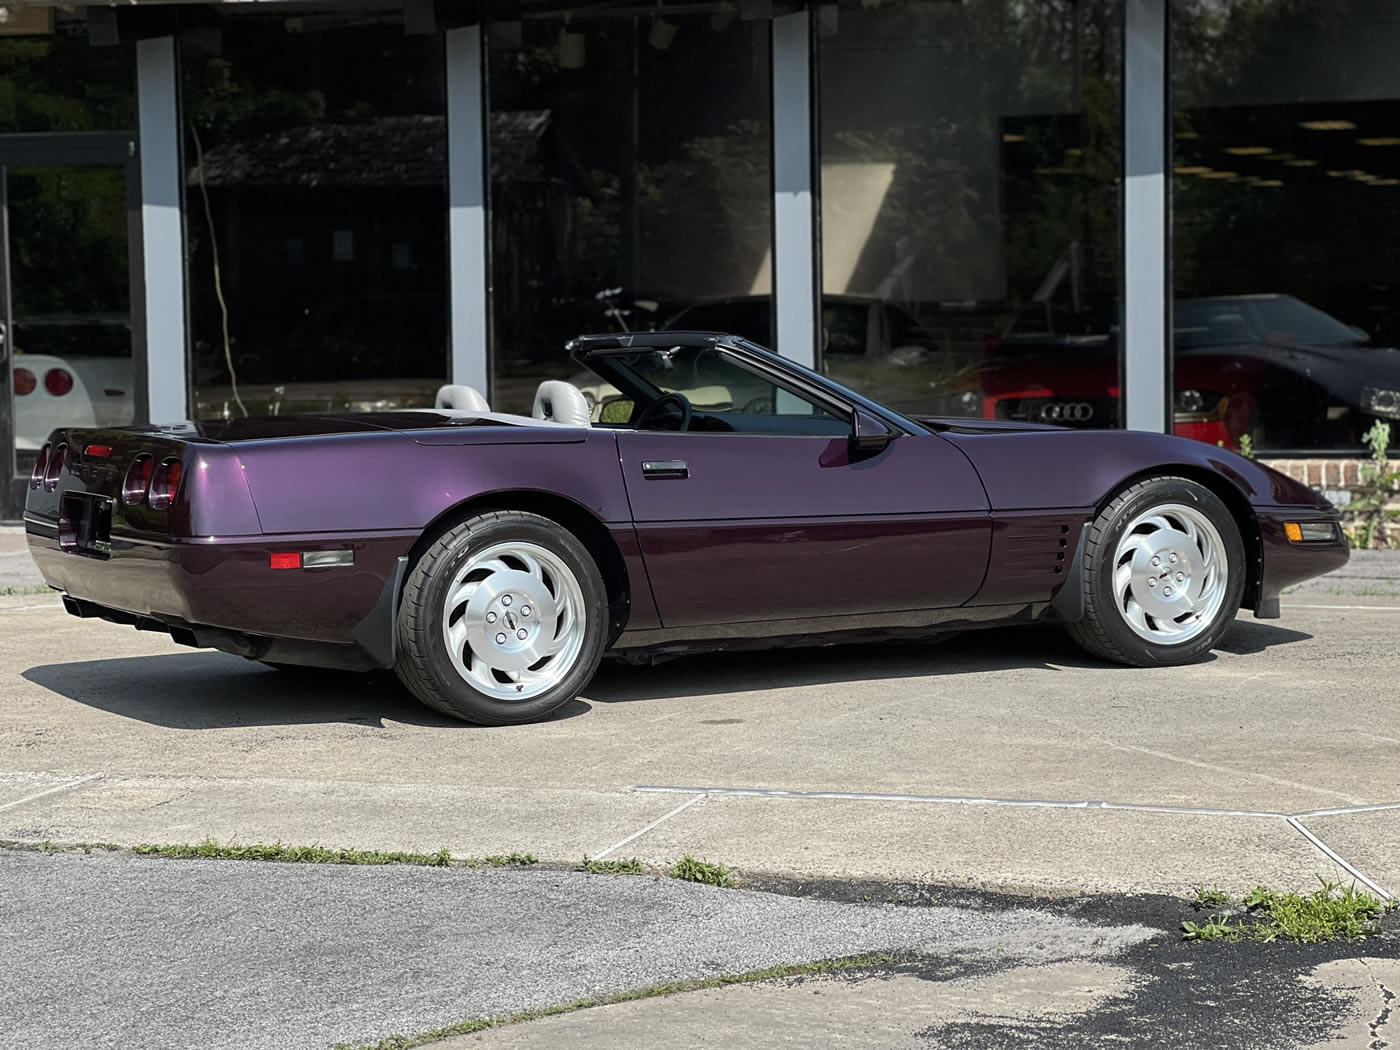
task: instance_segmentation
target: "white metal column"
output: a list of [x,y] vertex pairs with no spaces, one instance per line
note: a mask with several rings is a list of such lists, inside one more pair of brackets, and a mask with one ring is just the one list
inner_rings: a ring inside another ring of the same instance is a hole
[[489,384],[488,267],[486,140],[487,115],[483,81],[482,27],[478,25],[446,31],[446,85],[451,335],[450,381],[487,393]]
[[817,361],[817,246],[814,214],[813,111],[811,92],[811,45],[809,13],[804,11],[773,18],[771,33],[773,208],[773,287],[776,346],[783,355],[811,368]]
[[1123,139],[1124,143],[1123,240],[1124,279],[1122,377],[1125,422],[1128,429],[1164,432],[1170,427],[1168,380],[1170,373],[1168,258],[1170,236],[1167,200],[1170,165],[1170,146],[1167,134],[1167,0],[1125,0],[1124,35]]
[[144,292],[147,397],[150,423],[176,423],[187,418],[186,302],[182,213],[182,175],[178,107],[178,72],[175,38],[169,36],[137,41],[137,73],[142,285]]

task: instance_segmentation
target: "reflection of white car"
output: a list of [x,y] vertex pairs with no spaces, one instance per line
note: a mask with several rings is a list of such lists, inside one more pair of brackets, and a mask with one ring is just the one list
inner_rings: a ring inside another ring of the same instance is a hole
[[37,451],[56,427],[130,426],[134,418],[134,385],[129,328],[125,321],[63,319],[15,321],[16,345],[12,363],[15,445],[20,450]]

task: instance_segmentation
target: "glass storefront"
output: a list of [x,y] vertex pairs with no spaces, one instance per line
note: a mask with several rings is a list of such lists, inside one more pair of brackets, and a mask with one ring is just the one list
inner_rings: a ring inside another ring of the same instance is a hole
[[[1157,115],[1122,109],[1122,0],[836,2],[810,8],[820,332],[815,359],[828,374],[902,410],[1103,428],[1122,426],[1123,127]],[[399,4],[329,1],[255,10],[208,6],[179,38],[191,416],[206,417],[427,406],[450,375],[444,36],[407,34]],[[1206,442],[1268,454],[1364,455],[1363,436],[1374,421],[1400,419],[1400,250],[1389,233],[1400,209],[1400,0],[1182,0],[1170,3],[1170,156],[1173,430]],[[488,171],[489,346],[458,349],[483,356],[493,408],[528,413],[539,381],[577,376],[562,347],[577,332],[677,327],[732,331],[774,346],[771,26],[726,2],[649,8],[527,6],[516,19],[483,25]],[[142,403],[133,369],[127,217],[134,202],[133,170],[106,155],[75,159],[10,160],[5,170],[10,268],[2,277],[12,360],[2,430],[17,462],[56,418],[32,412],[41,392],[54,403],[83,388],[94,420],[126,422]],[[0,35],[0,137],[135,129],[135,47],[90,45],[81,10],[52,9],[17,36]],[[24,355],[69,361],[70,388],[54,369],[22,368]],[[585,389],[600,420],[615,392],[594,382]],[[782,122],[807,116],[785,101]]]
[[[14,12],[13,30],[27,34],[0,39],[0,304],[0,363],[8,373],[0,388],[0,514],[14,479],[28,479],[38,452],[52,430],[60,426],[128,425],[134,421],[136,396],[131,327],[127,211],[128,167],[85,143],[92,133],[134,128],[136,122],[134,61],[131,47],[90,48],[82,20],[69,12],[36,9]],[[34,161],[44,151],[32,141],[38,133],[64,144],[47,164]],[[17,151],[30,159],[16,163],[6,160]]]
[[[739,21],[734,7],[718,7],[702,15],[659,10],[655,17],[615,17],[602,10],[503,25],[489,33],[492,302],[492,408],[528,413],[540,381],[575,377],[562,344],[581,332],[720,327],[771,344],[771,182],[768,23]],[[612,391],[587,388],[597,417]]]
[[1246,435],[1256,450],[1268,452],[1362,452],[1361,436],[1376,419],[1400,420],[1400,327],[1400,251],[1393,233],[1400,221],[1400,6],[1399,0],[1339,0],[1325,4],[1247,0],[1194,0],[1173,7],[1175,376],[1178,431],[1235,448]]
[[338,14],[289,8],[275,16],[232,14],[222,20],[216,53],[200,52],[194,40],[184,46],[182,81],[193,415],[197,418],[430,406],[447,373],[446,152],[441,38],[405,35],[399,13],[357,9]]
[[1119,426],[1118,348],[1120,118],[1119,83],[1119,5],[1112,0],[1012,5],[996,0],[951,4],[934,0],[878,5],[844,1],[817,11],[822,280],[822,360],[827,373],[906,412],[969,415],[1094,427]]

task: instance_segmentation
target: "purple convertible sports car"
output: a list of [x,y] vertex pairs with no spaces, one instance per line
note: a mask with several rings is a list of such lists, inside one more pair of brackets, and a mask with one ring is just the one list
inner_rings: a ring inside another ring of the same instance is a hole
[[1264,466],[1203,443],[1153,433],[1073,430],[1003,422],[906,418],[741,338],[711,332],[583,336],[569,345],[574,359],[624,394],[626,423],[590,424],[590,407],[575,386],[541,383],[532,417],[496,414],[468,387],[443,388],[439,410],[248,419],[167,427],[56,430],[39,455],[24,516],[32,555],[71,613],[168,633],[177,641],[269,663],[363,670],[391,667],[424,703],[466,721],[501,725],[540,719],[581,692],[606,652],[642,662],[655,654],[922,635],[1011,623],[1060,622],[1091,653],[1136,666],[1186,663],[1212,648],[1242,607],[1276,618],[1282,588],[1341,566],[1349,555],[1336,512],[1315,492]]

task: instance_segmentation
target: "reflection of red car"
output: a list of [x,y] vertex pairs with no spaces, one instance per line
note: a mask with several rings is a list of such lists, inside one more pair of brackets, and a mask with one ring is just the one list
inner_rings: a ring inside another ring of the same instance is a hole
[[[1071,349],[1062,344],[1004,343],[982,370],[983,417],[1082,428],[1108,428],[1121,426],[1121,406],[1117,348],[1109,337],[1101,337],[1098,346],[1081,344]],[[1254,414],[1254,395],[1240,385],[1241,376],[1224,377],[1207,362],[1177,361],[1174,431],[1177,435],[1238,450],[1240,435],[1249,432]]]
[[[1341,448],[1355,446],[1373,418],[1400,419],[1400,351],[1370,346],[1367,335],[1290,296],[1265,294],[1181,300],[1175,306],[1174,433],[1235,450],[1242,435],[1249,434],[1256,448],[1287,449]],[[1115,327],[1103,318],[1065,313],[1043,304],[1019,317],[991,355],[983,371],[983,416],[1087,428],[1120,425],[1118,357]]]

